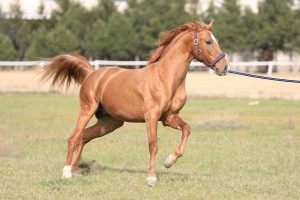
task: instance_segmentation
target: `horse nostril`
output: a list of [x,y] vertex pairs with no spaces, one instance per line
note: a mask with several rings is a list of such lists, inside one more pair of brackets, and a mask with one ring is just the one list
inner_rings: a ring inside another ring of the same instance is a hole
[[221,72],[219,68],[217,66],[216,68],[216,72],[219,76],[221,73]]
[[228,70],[228,66],[226,65],[224,69],[225,74]]

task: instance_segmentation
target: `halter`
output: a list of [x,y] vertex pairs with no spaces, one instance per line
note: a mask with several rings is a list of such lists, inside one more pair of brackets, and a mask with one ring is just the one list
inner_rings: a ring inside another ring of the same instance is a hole
[[215,66],[214,65],[225,57],[225,54],[223,52],[210,64],[201,52],[200,48],[199,47],[199,42],[197,38],[197,31],[195,28],[194,33],[194,45],[196,46],[197,60],[200,61],[199,57],[201,57],[203,61],[204,61],[207,66],[211,68]]

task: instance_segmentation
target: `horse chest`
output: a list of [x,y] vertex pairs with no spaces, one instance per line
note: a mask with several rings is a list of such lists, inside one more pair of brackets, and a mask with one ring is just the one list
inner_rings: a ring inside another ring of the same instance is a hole
[[184,105],[186,101],[186,97],[176,97],[178,98],[173,98],[170,106],[170,110],[175,112],[181,110]]
[[182,85],[176,90],[173,96],[168,102],[166,106],[165,112],[163,113],[175,113],[180,111],[184,105],[186,101],[186,97],[184,85]]

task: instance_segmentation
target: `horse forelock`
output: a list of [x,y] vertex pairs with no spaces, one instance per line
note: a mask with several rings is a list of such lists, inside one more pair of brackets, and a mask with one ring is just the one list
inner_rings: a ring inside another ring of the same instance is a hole
[[[193,31],[195,28],[194,24],[192,23],[187,23],[177,28],[170,31],[161,33],[162,37],[159,42],[155,43],[160,47],[155,50],[152,53],[148,62],[148,64],[156,63],[164,52],[166,46],[170,44],[173,39],[181,33],[189,31]],[[201,29],[196,31],[206,30],[207,29],[207,25],[201,22],[198,22],[198,28],[200,28]]]

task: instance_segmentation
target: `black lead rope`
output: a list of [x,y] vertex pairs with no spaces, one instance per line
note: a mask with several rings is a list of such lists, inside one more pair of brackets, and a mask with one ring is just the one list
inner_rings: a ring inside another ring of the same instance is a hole
[[230,70],[227,72],[239,75],[247,76],[250,77],[263,79],[276,81],[287,82],[296,83],[300,83],[300,81],[298,80],[296,80],[283,79],[268,77],[256,75],[245,73],[234,71]]

